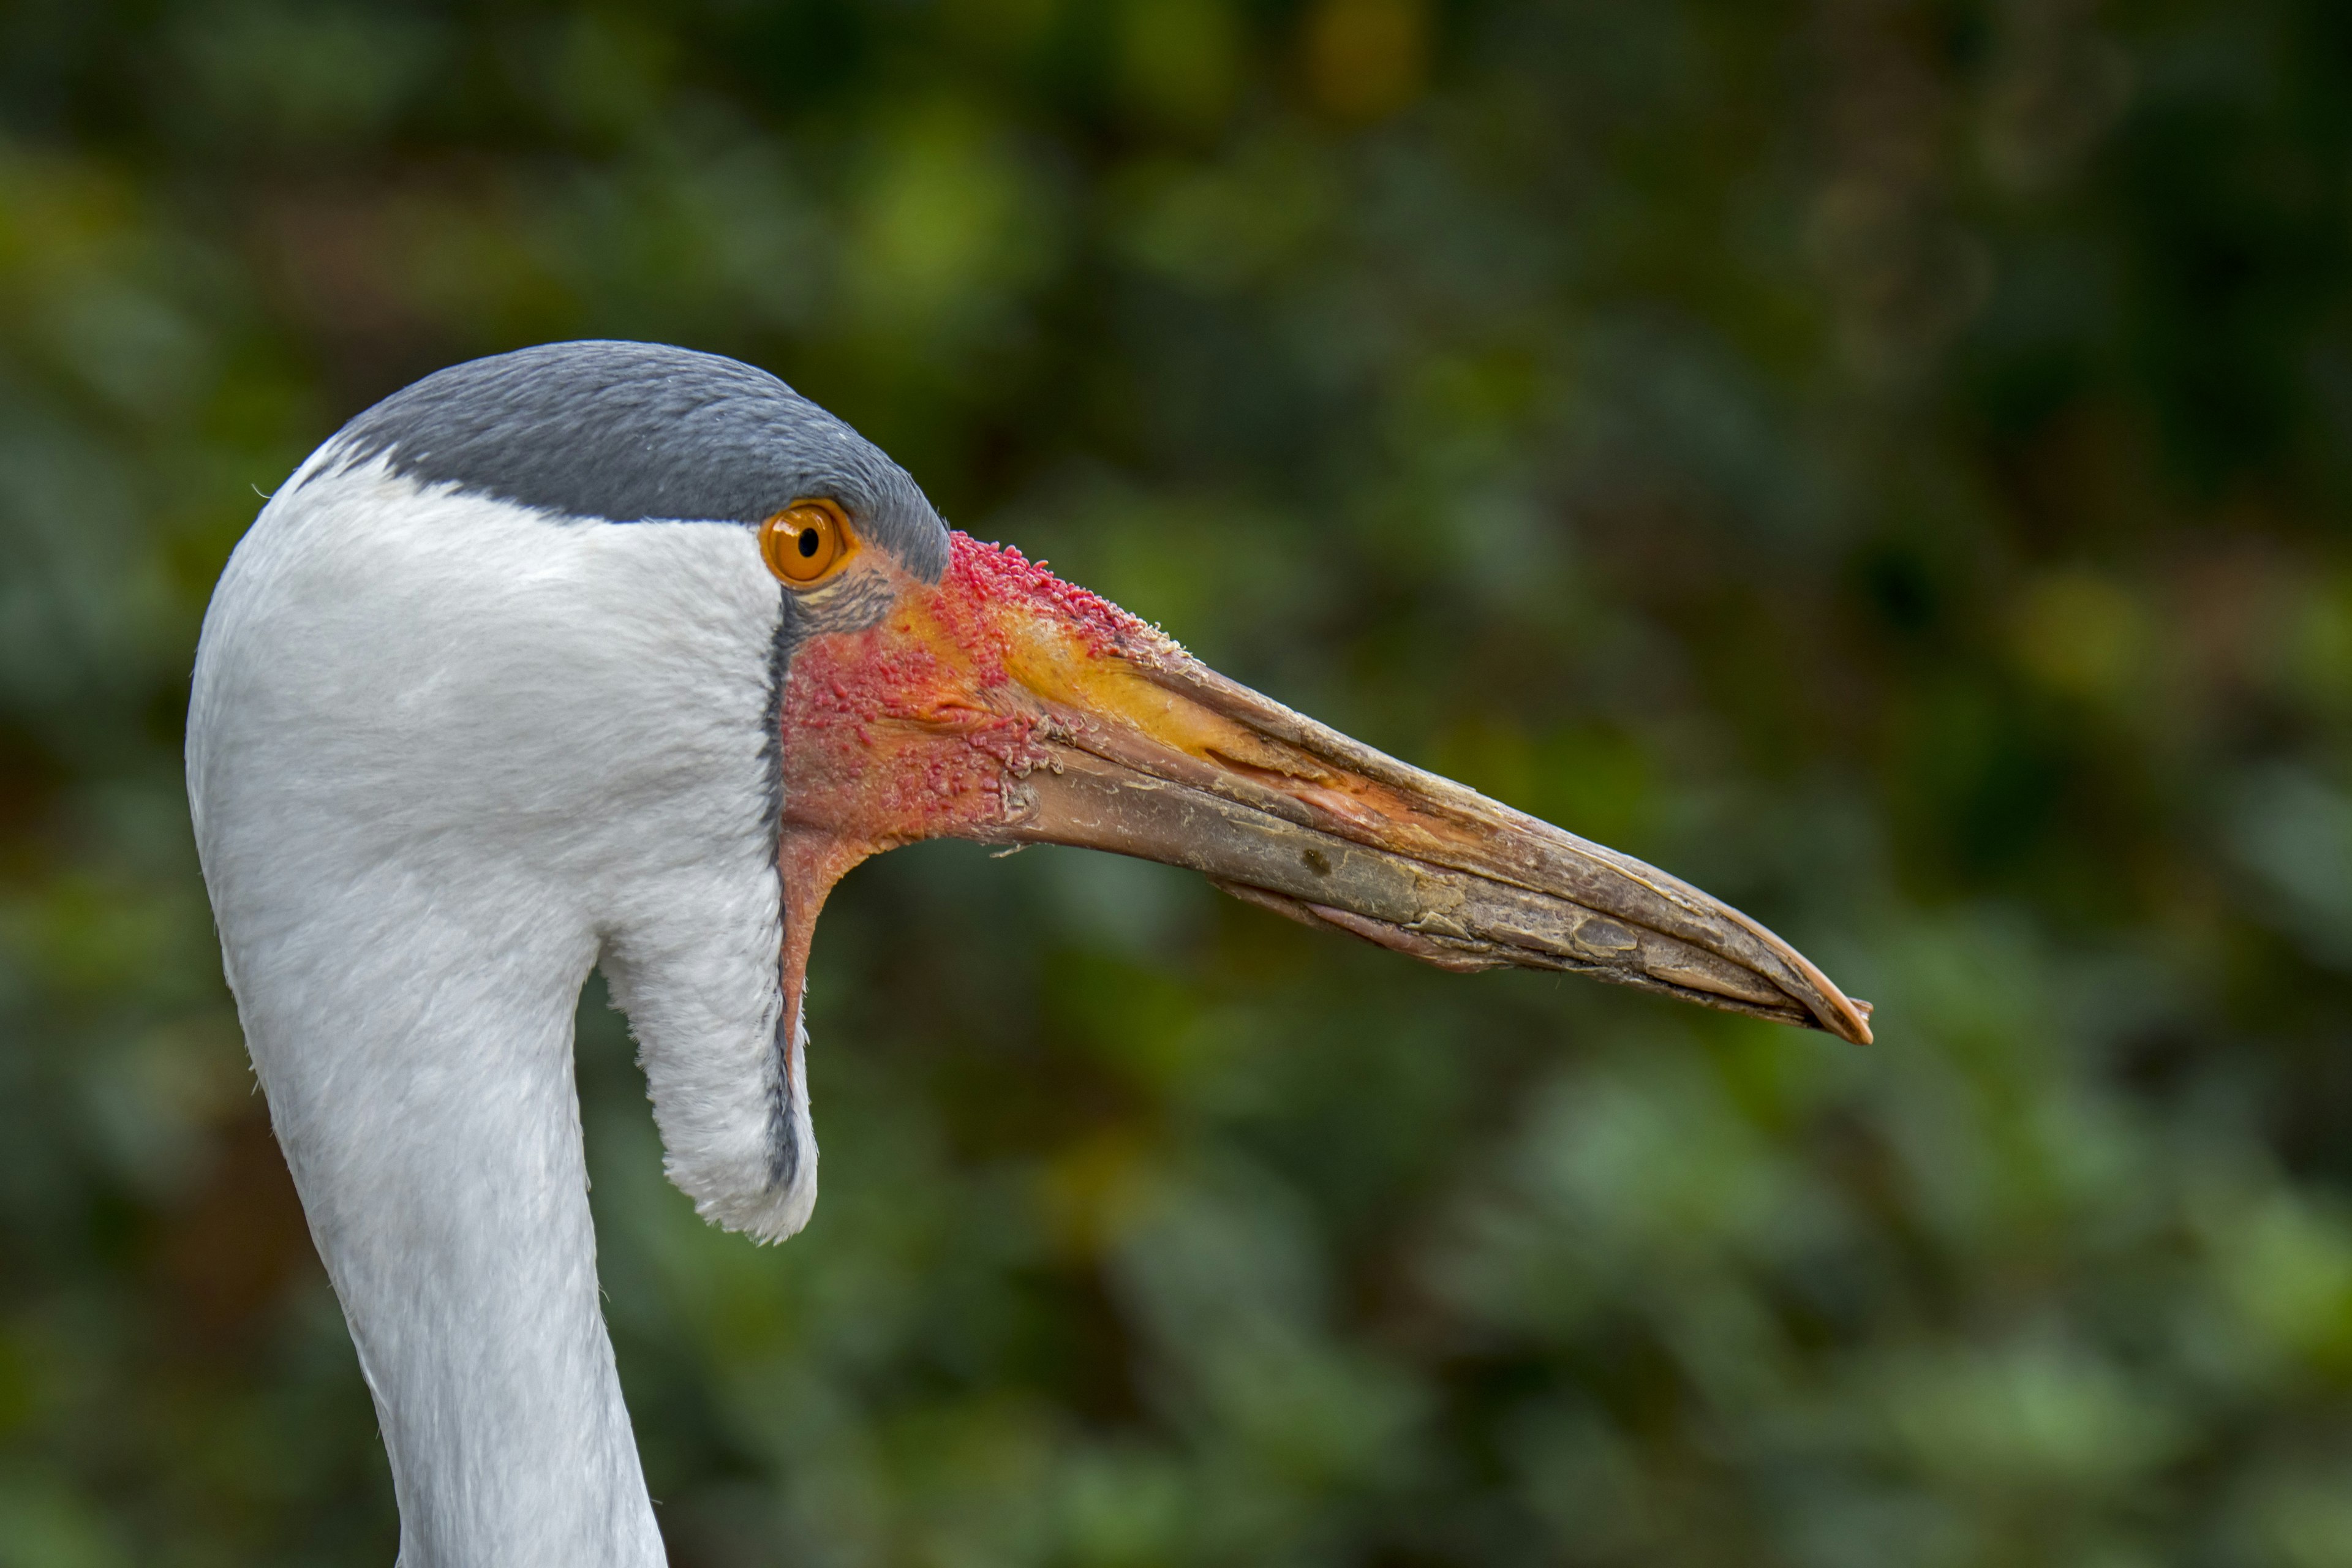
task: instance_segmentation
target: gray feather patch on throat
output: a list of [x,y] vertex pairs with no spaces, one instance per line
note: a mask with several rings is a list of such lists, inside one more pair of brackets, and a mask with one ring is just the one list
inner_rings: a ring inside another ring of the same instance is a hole
[[798,1019],[793,1016],[780,1016],[775,1037],[774,1077],[771,1082],[769,1136],[769,1187],[772,1192],[783,1193],[796,1184],[801,1170],[801,1149],[797,1125],[794,1037]]

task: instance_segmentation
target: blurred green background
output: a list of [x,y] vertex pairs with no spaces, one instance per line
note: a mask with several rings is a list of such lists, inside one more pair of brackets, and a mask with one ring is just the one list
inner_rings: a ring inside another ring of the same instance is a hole
[[811,1062],[825,1174],[814,1226],[778,1250],[705,1229],[667,1185],[624,1031],[591,987],[580,1065],[609,1310],[659,1513],[678,1565],[1755,1564],[1810,1568],[2352,1564],[2352,9],[2330,0],[827,0],[458,5],[301,0],[5,0],[0,6],[0,1565],[386,1564],[396,1533],[371,1410],[244,1063],[188,837],[178,758],[190,655],[209,585],[265,492],[352,413],[442,363],[549,338],[641,336],[730,353],[772,369],[890,449],[958,526],[1012,542],[1164,625],[1216,666],[1380,745],[1685,875],[1775,925],[1881,1010],[1872,1049],[1531,973],[1454,977],[1290,926],[1163,869],[1063,851],[907,850],[855,874],[818,933]]

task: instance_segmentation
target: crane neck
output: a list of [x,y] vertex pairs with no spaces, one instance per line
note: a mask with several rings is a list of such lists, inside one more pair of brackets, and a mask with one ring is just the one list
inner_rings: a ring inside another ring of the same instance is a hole
[[775,1238],[799,1228],[814,1197],[816,1153],[781,984],[775,715],[783,595],[749,530],[731,522],[592,523],[393,474],[383,460],[339,467],[327,448],[271,500],[230,560],[208,609],[190,696],[188,764],[193,824],[247,1046],[379,1413],[402,1513],[402,1568],[646,1568],[664,1560],[602,1317],[572,1062],[572,1019],[584,977],[601,961],[630,1017],[673,1178],[707,1217]]
[[304,1017],[278,1018],[253,1031],[257,1060],[268,1060],[272,1114],[347,1320],[380,1419],[401,1515],[400,1568],[647,1568],[665,1563],[598,1299],[594,1243],[572,1063],[573,1009],[595,950],[585,933],[467,931],[417,910],[403,924],[404,952],[428,951],[425,995],[388,1007],[373,975],[353,975],[353,995],[314,998]]

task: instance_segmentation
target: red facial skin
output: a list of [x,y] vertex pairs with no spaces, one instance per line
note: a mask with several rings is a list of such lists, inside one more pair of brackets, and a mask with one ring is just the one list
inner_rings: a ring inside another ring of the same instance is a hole
[[1165,636],[1097,595],[1066,582],[1010,547],[980,542],[959,531],[950,534],[949,566],[937,585],[923,584],[887,562],[848,568],[886,573],[897,597],[881,622],[858,631],[815,634],[795,649],[788,668],[781,713],[784,807],[780,854],[786,900],[784,967],[789,1004],[796,1007],[814,919],[830,887],[856,862],[887,848],[937,837],[984,837],[1007,816],[1005,786],[1047,763],[1037,732],[1056,721],[1046,698],[1087,685],[1086,667],[1099,661],[1143,667],[1184,656]]

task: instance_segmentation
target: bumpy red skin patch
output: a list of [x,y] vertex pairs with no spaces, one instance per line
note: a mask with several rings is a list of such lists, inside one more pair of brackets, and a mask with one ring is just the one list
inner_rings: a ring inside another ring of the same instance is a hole
[[868,852],[922,838],[963,833],[1002,817],[1003,784],[1044,762],[1032,739],[1043,713],[1007,668],[1016,639],[1058,638],[1090,658],[1109,654],[1149,659],[1165,644],[1150,627],[1105,599],[1059,578],[1010,547],[983,543],[958,531],[950,535],[950,563],[936,587],[907,581],[888,617],[863,632],[818,634],[793,653],[783,694],[782,736],[787,821],[866,842]]
[[1108,655],[1147,665],[1181,653],[1155,629],[1097,595],[1066,582],[1013,550],[953,532],[949,567],[936,586],[896,573],[897,601],[881,623],[858,632],[817,633],[793,651],[780,714],[784,807],[780,858],[786,886],[786,984],[794,1006],[814,915],[834,881],[862,858],[890,847],[934,837],[985,837],[1008,816],[1007,786],[1047,762],[1039,731],[1049,720],[1045,703],[1024,684],[1016,667],[1057,659],[1082,666]]
[[992,639],[1001,660],[1006,623],[1003,612],[1024,610],[1059,626],[1088,654],[1118,653],[1131,658],[1149,658],[1165,647],[1161,635],[1137,617],[1090,591],[1058,578],[1041,562],[1030,562],[1016,548],[980,542],[957,531],[950,535],[950,564],[938,590],[943,612],[971,626],[975,642]]

